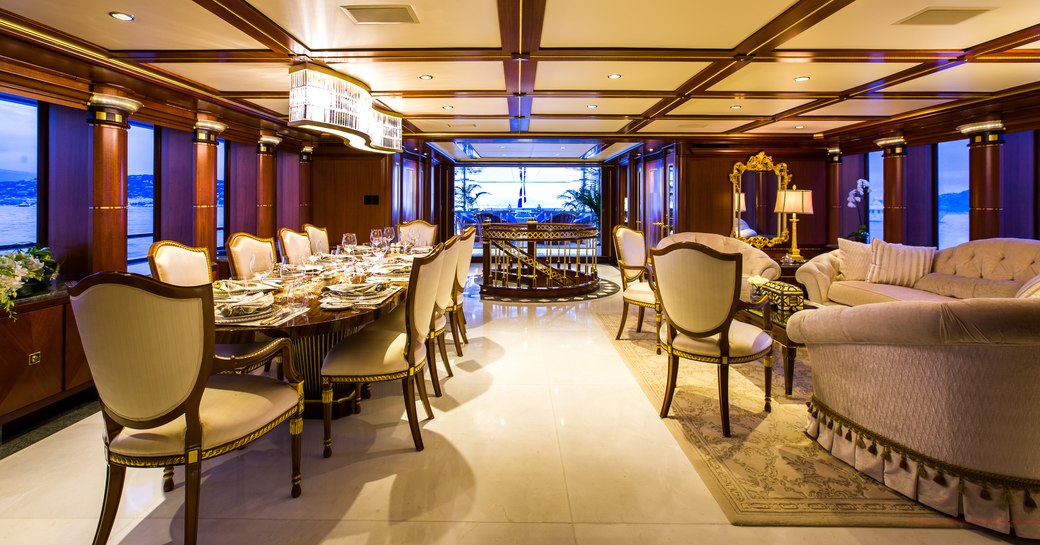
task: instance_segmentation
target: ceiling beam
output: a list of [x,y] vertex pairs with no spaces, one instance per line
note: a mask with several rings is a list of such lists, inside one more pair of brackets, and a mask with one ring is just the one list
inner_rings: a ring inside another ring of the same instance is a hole
[[244,0],[192,0],[197,4],[214,14],[274,52],[289,58],[299,55],[307,55],[311,52],[307,47],[286,31]]

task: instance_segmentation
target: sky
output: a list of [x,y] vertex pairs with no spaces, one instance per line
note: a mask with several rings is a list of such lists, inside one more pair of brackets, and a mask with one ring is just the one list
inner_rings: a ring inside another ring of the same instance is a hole
[[[576,189],[580,188],[581,169],[573,167],[526,167],[526,191],[527,201],[524,208],[561,208],[562,206],[558,195],[569,189]],[[520,185],[520,170],[516,167],[480,167],[478,172],[469,171],[468,178],[481,186],[476,192],[485,191],[490,194],[483,196],[477,201],[477,208],[517,208]],[[456,172],[456,184],[462,177],[462,166]]]
[[3,138],[0,138],[0,169],[27,172],[35,175],[37,168],[37,116],[35,106],[27,105],[22,102],[13,102],[4,95],[0,95],[0,119],[4,119]]

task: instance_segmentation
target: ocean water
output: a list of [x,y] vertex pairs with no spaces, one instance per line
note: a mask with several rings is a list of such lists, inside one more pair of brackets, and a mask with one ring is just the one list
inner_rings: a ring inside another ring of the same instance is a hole
[[31,206],[0,205],[0,224],[2,228],[0,232],[0,245],[27,244],[35,244],[37,231],[37,209],[35,205]]

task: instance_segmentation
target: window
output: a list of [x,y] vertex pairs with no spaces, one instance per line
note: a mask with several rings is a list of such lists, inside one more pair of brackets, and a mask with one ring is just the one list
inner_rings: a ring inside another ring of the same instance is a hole
[[884,187],[884,167],[882,150],[867,154],[869,188],[868,223],[868,228],[871,238],[884,238],[884,201],[883,197]]
[[225,188],[226,162],[226,145],[224,139],[218,139],[217,149],[216,170],[216,251],[217,255],[225,255]]
[[128,200],[127,219],[127,247],[128,271],[148,275],[149,271],[147,260],[147,253],[150,246],[154,241],[154,208],[155,192],[154,179],[155,133],[153,126],[132,121],[128,135],[127,154],[128,158],[127,195]]
[[968,140],[958,140],[937,144],[937,196],[938,248],[941,249],[967,242],[969,238],[969,159]]
[[38,127],[37,106],[35,101],[0,94],[0,118],[4,119],[0,127],[0,140],[3,144],[0,148],[0,219],[4,227],[0,231],[0,250],[13,250],[34,246],[37,242],[39,221],[37,171],[37,131]]

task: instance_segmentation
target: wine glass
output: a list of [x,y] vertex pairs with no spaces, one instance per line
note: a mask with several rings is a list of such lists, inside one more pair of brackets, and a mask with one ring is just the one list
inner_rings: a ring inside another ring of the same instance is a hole
[[382,233],[385,240],[387,244],[392,243],[396,235],[395,227],[384,227]]
[[348,255],[353,254],[358,243],[356,233],[344,233],[342,236],[342,245],[345,251]]
[[370,241],[374,251],[377,246],[381,246],[383,239],[382,230],[378,228],[370,230]]

